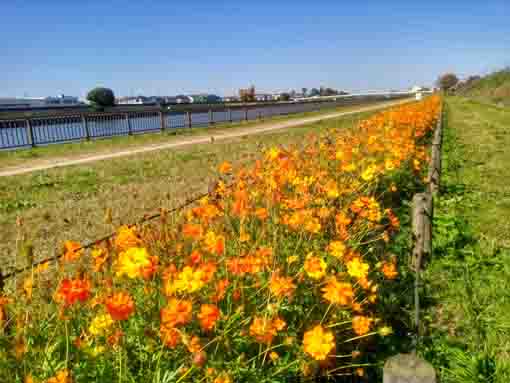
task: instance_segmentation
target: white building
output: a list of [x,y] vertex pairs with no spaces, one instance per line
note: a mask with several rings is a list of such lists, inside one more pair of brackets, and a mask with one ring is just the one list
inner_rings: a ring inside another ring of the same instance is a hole
[[0,109],[17,109],[36,108],[62,106],[77,105],[81,104],[78,98],[69,96],[60,95],[56,97],[36,97],[28,98],[30,97],[18,98],[0,98]]
[[138,97],[125,97],[119,98],[116,100],[116,104],[125,105],[141,105],[145,103],[145,97],[141,96],[136,96]]
[[45,102],[45,98],[0,98],[0,109],[19,109],[23,108],[42,107],[46,106]]

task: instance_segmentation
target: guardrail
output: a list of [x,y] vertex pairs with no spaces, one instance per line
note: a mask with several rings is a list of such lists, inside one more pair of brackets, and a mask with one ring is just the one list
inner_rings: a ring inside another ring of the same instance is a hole
[[339,96],[328,100],[291,102],[230,105],[226,104],[177,106],[166,109],[150,107],[133,111],[114,110],[100,113],[91,111],[39,113],[20,113],[14,118],[2,118],[0,113],[0,150],[6,150],[20,148],[27,148],[51,144],[126,135],[132,135],[174,129],[208,126],[218,123],[229,123],[261,119],[275,116],[317,111],[341,106],[354,105],[410,97],[414,93],[391,93]]

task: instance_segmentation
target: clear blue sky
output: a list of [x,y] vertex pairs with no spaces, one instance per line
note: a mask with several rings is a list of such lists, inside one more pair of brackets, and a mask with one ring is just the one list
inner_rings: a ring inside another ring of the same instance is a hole
[[453,71],[461,75],[485,72],[510,64],[510,0],[450,0],[402,1],[380,0],[367,1],[315,0],[186,1],[166,0],[89,0],[85,1],[53,0],[2,0],[0,30],[0,96],[43,96],[63,93],[83,97],[90,88],[99,85],[111,87],[117,95],[166,95],[204,91],[224,95],[233,94],[239,88],[253,83],[261,91],[297,89],[325,86],[351,90],[402,88],[417,84],[431,84],[440,72]]

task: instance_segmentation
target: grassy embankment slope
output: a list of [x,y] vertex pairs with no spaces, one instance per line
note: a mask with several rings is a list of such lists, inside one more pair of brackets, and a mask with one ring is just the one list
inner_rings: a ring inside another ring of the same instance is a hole
[[427,283],[425,293],[431,306],[428,317],[432,330],[422,349],[426,358],[432,361],[441,372],[442,382],[510,382],[510,166],[510,110],[457,97],[447,98],[445,127],[443,189],[435,204],[434,253],[430,264],[426,267]]
[[465,96],[484,102],[493,103],[503,106],[510,106],[510,68],[508,68],[503,70],[490,74],[463,87],[459,90],[458,94]]

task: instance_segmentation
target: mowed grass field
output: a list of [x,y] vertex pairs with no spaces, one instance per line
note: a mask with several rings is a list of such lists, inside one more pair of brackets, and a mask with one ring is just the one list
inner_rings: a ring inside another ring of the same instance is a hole
[[[96,162],[86,165],[59,168],[22,175],[2,178],[0,185],[0,255],[4,264],[23,263],[21,247],[22,242],[33,246],[35,257],[40,258],[60,252],[64,240],[90,241],[109,233],[121,224],[134,222],[145,214],[155,212],[159,207],[172,208],[187,199],[207,190],[209,182],[217,177],[217,166],[225,160],[230,161],[236,166],[248,161],[252,161],[259,156],[263,148],[280,144],[301,145],[308,134],[321,132],[326,129],[344,129],[353,128],[357,122],[375,112],[366,112],[271,133],[249,136],[234,140],[189,146],[181,149],[166,150]],[[111,212],[112,220],[106,219]]]
[[442,178],[442,192],[436,200],[434,222],[434,254],[426,270],[426,302],[431,306],[427,318],[431,330],[424,344],[425,357],[432,361],[441,374],[442,382],[493,382],[504,383],[510,381],[510,169],[510,110],[483,104],[463,98],[447,98],[446,103],[445,140],[443,149],[444,167]]

